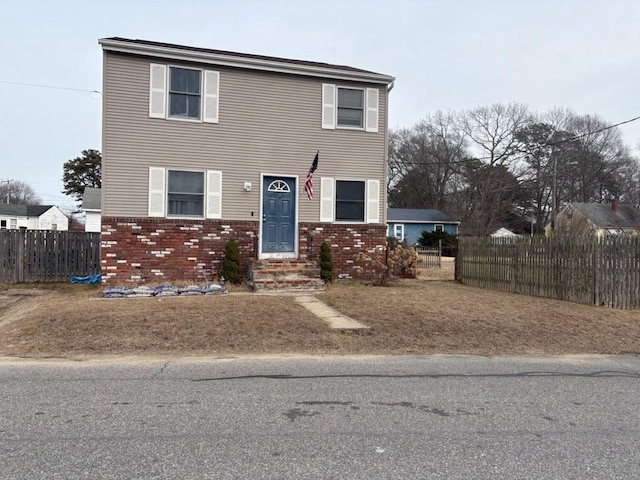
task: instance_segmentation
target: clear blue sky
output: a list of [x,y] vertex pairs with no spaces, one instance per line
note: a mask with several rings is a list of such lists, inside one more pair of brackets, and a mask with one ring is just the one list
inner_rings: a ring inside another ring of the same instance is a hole
[[[640,116],[640,2],[633,0],[278,0],[139,1],[9,0],[0,4],[0,180],[21,180],[31,185],[44,203],[70,208],[74,200],[61,194],[62,163],[88,148],[101,149],[101,97],[90,90],[101,90],[102,53],[96,41],[101,37],[120,36],[242,52],[349,65],[395,76],[397,80],[390,99],[390,127],[410,127],[425,116],[438,110],[463,110],[499,102],[525,102],[533,111],[544,112],[558,105],[582,114],[595,114],[612,124]],[[627,145],[635,148],[640,141],[640,120],[621,128]],[[8,82],[64,87],[80,91],[17,85]]]

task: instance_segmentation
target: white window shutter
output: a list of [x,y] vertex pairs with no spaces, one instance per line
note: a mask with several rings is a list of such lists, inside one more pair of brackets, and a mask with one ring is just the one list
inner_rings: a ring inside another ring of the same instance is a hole
[[218,123],[219,119],[219,82],[220,74],[216,71],[204,70],[204,97],[203,122],[210,123]]
[[379,102],[379,89],[366,88],[366,132],[378,132]]
[[336,123],[336,105],[337,101],[336,96],[336,86],[332,84],[322,84],[322,129],[335,129]]
[[206,218],[213,219],[222,219],[222,207],[221,203],[222,187],[222,172],[209,170],[207,173],[207,184],[206,207]]
[[367,223],[379,223],[379,208],[380,200],[379,202],[380,190],[380,180],[367,180],[367,204],[366,209],[367,213],[367,217],[366,219]]
[[329,177],[321,177],[320,200],[320,222],[334,222],[334,179]]
[[167,68],[166,65],[154,64],[150,64],[150,81],[149,104],[149,117],[154,118],[165,118],[166,114],[166,88],[167,76],[166,72]]
[[149,189],[148,212],[149,217],[165,217],[165,168],[151,167],[149,169]]

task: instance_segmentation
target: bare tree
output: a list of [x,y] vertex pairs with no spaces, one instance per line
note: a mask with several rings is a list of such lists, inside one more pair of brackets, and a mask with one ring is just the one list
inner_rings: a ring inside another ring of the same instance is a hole
[[569,200],[587,202],[602,202],[619,196],[620,188],[620,168],[625,164],[629,155],[627,147],[623,144],[620,131],[616,128],[609,128],[607,123],[595,115],[574,115],[569,118],[569,130],[575,135],[577,144],[569,165],[570,169],[563,185],[566,194]]
[[461,233],[472,235],[486,235],[506,224],[509,225],[517,215],[516,210],[523,192],[517,179],[509,171],[506,166],[498,165],[487,165],[477,160],[470,160],[466,162],[464,175],[466,182],[463,188],[455,194],[452,200],[450,213],[454,215],[461,223],[460,228]]
[[636,155],[629,153],[627,159],[620,168],[619,197],[620,202],[630,204],[640,209],[640,158]]
[[513,167],[512,163],[519,158],[515,134],[533,120],[526,105],[519,103],[510,103],[506,105],[499,103],[486,107],[479,107],[459,114],[458,121],[461,129],[469,139],[473,149],[473,154],[479,159],[484,161],[489,165],[503,165],[509,167]]
[[510,103],[477,108],[459,113],[437,112],[411,128],[391,132],[389,144],[389,172],[388,195],[390,206],[418,208],[441,208],[461,220],[461,232],[484,234],[500,226],[533,232],[532,224],[540,234],[553,211],[554,199],[556,208],[570,202],[602,202],[614,198],[640,205],[640,165],[623,142],[620,132],[595,115],[578,115],[567,109],[558,108],[539,116],[530,113],[524,104]]
[[31,186],[24,182],[15,180],[0,180],[0,202],[3,203],[18,205],[38,205],[41,201]]
[[460,169],[460,164],[465,155],[464,137],[456,126],[452,115],[439,112],[427,117],[410,129],[404,129],[391,132],[389,148],[389,180],[388,189],[390,205],[398,207],[427,208],[444,208],[447,203],[447,196],[451,191],[451,180]]
[[563,178],[567,177],[566,171],[571,162],[566,158],[573,149],[571,143],[574,137],[572,133],[560,130],[551,124],[540,121],[529,125],[518,131],[515,135],[522,158],[524,167],[520,176],[522,187],[526,190],[527,195],[521,208],[522,214],[533,219],[536,233],[542,233],[545,225],[549,221],[552,208],[554,185],[557,185],[558,177]]
[[560,203],[577,202],[601,202],[620,195],[623,167],[629,163],[630,155],[628,147],[623,142],[621,132],[616,128],[611,128],[609,124],[596,115],[578,115],[568,109],[557,108],[547,113],[544,118],[546,122],[553,126],[556,130],[570,133],[572,137],[563,141],[555,147],[562,152],[562,159],[558,159],[558,191]]

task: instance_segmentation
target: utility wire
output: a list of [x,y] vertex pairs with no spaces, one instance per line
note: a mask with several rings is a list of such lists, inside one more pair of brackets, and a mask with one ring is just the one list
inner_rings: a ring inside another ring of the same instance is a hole
[[52,85],[36,84],[20,82],[16,82],[0,80],[0,83],[14,85],[35,87],[55,89],[80,92],[101,94],[101,92],[96,90],[79,89],[75,88],[55,86]]
[[[545,143],[536,147],[535,150],[541,149],[545,147],[550,147],[566,143],[608,130],[612,129],[625,124],[640,120],[640,116],[627,120],[592,131],[588,132],[555,142]],[[470,160],[489,160],[491,157],[473,157],[469,159],[455,160],[448,162],[400,162],[402,166],[416,167],[417,166],[442,165],[446,166],[449,165],[454,165],[467,163]]]
[[601,128],[594,131],[588,132],[566,139],[551,143],[545,143],[538,148],[549,146],[553,146],[572,141],[591,135],[604,131],[615,128],[619,126],[633,122],[639,120],[640,116],[634,118],[620,122],[619,123]]

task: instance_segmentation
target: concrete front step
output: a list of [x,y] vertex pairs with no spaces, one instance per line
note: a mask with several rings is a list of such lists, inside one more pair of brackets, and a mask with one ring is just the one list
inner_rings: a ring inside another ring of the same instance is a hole
[[252,287],[254,291],[323,291],[325,288],[324,282],[320,279],[320,270],[315,263],[303,260],[292,259],[280,260],[251,260],[249,264],[249,283]]

